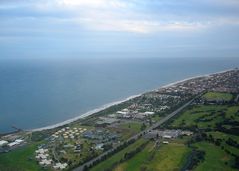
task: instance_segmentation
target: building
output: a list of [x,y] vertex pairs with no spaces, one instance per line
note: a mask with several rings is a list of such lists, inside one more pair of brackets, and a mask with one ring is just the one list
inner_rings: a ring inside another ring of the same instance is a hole
[[147,111],[145,112],[144,113],[145,116],[154,115],[156,113]]
[[160,138],[169,139],[176,138],[180,135],[182,135],[182,131],[180,130],[152,130],[148,132],[145,136],[145,138],[149,139],[154,138]]
[[119,120],[115,118],[105,117],[99,117],[100,120],[95,123],[98,125],[103,125],[101,126],[108,125],[118,122]]
[[8,144],[8,141],[2,140],[0,140],[0,147],[1,147]]
[[66,163],[57,163],[52,167],[55,169],[60,169],[60,170],[64,169],[69,165]]
[[25,141],[21,139],[16,139],[15,141],[8,144],[6,144],[10,147],[14,147],[13,146],[19,145]]
[[96,151],[97,150],[103,150],[103,148],[104,144],[102,143],[98,144],[95,146]]

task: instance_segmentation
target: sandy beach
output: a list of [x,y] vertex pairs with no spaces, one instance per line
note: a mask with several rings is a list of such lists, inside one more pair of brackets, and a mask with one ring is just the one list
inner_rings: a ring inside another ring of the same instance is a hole
[[78,116],[64,121],[56,124],[51,125],[44,127],[34,129],[26,130],[27,131],[33,132],[38,131],[46,130],[56,128],[73,122],[86,117],[94,114],[101,111],[106,109],[112,106],[117,105],[124,102],[129,100],[140,96],[145,93],[152,91],[156,91],[162,88],[165,88],[173,86],[183,82],[198,78],[203,77],[208,77],[212,75],[217,74],[224,73],[232,70],[234,69],[230,69],[226,70],[213,73],[201,75],[191,77],[181,80],[164,85],[156,89],[146,91],[142,93],[135,95],[133,95],[122,100],[121,100],[106,104],[100,107],[89,111],[85,113],[81,114]]

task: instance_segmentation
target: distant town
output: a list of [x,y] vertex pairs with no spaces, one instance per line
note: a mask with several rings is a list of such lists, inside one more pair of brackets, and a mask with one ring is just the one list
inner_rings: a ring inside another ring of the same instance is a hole
[[[97,170],[112,170],[116,171],[123,170],[202,170],[239,170],[239,136],[238,132],[239,118],[239,69],[235,69],[204,76],[189,79],[145,93],[140,96],[110,107],[86,117],[60,127],[39,131],[28,131],[20,130],[15,133],[0,136],[0,170],[72,170],[76,171]],[[214,161],[213,167],[209,164]]]

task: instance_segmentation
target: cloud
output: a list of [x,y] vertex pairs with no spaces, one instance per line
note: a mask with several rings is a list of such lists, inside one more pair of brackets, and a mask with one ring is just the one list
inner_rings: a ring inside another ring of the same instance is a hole
[[78,21],[82,24],[88,27],[88,29],[98,30],[107,31],[121,31],[140,33],[146,34],[149,33],[174,31],[176,30],[177,32],[182,31],[193,31],[200,30],[206,27],[206,26],[200,23],[179,22],[172,22],[162,23],[157,21],[139,20],[126,20],[128,19],[122,20],[115,20],[113,19],[101,20],[89,18],[84,20],[79,19]]
[[91,7],[98,8],[107,7],[116,8],[121,7],[125,7],[127,4],[121,1],[117,0],[92,0],[88,1],[82,0],[57,0],[59,1],[55,1],[58,5],[62,5],[66,7],[80,7],[78,6],[84,7],[88,7],[93,8]]
[[57,9],[61,11],[67,11],[73,15],[68,20],[73,22],[91,30],[115,31],[128,32],[145,33],[149,33],[161,31],[171,31],[175,30],[179,31],[186,30],[197,30],[200,28],[204,28],[203,23],[188,21],[182,18],[176,20],[172,16],[172,19],[163,17],[157,18],[151,13],[141,13],[138,9],[140,4],[135,1],[109,0],[93,0],[89,1],[81,0],[58,0],[54,1],[47,1],[50,3],[38,4],[37,7],[38,9],[46,11],[53,10]]
[[238,24],[239,14],[239,4],[237,0],[204,0],[200,1],[192,0],[181,1],[175,0],[153,0],[149,1],[145,0],[37,0],[39,1],[27,0],[22,1],[18,0],[0,1],[0,20],[6,20],[10,17],[23,18],[23,19],[30,18],[50,20],[54,23],[54,18],[57,23],[61,22],[64,24],[74,24],[78,27],[96,31],[113,31],[122,32],[149,33],[153,33],[169,31],[200,31],[217,25]]

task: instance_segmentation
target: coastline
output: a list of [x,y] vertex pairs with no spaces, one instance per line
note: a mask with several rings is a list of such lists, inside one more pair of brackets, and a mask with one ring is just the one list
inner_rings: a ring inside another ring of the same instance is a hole
[[183,82],[198,78],[203,77],[208,77],[215,74],[219,74],[234,70],[235,69],[228,69],[226,70],[225,70],[213,73],[206,74],[200,75],[195,76],[176,81],[159,87],[159,88],[148,90],[139,94],[130,96],[122,100],[120,100],[103,105],[100,107],[89,111],[79,115],[79,116],[70,119],[64,120],[66,121],[61,122],[51,125],[43,127],[32,129],[25,130],[23,131],[35,132],[40,131],[53,129],[58,127],[66,125],[89,116],[113,106],[127,101],[140,96],[148,92],[153,91],[157,91],[163,88],[165,88],[173,86]]
[[41,131],[45,130],[52,129],[69,124],[73,122],[86,117],[94,114],[101,111],[106,109],[112,106],[117,105],[124,102],[137,97],[141,96],[143,94],[139,94],[137,95],[133,95],[122,100],[120,100],[106,104],[98,108],[91,110],[80,115],[76,117],[66,120],[62,122],[60,122],[56,124],[51,125],[39,128],[27,130],[26,131],[36,132],[37,131]]

